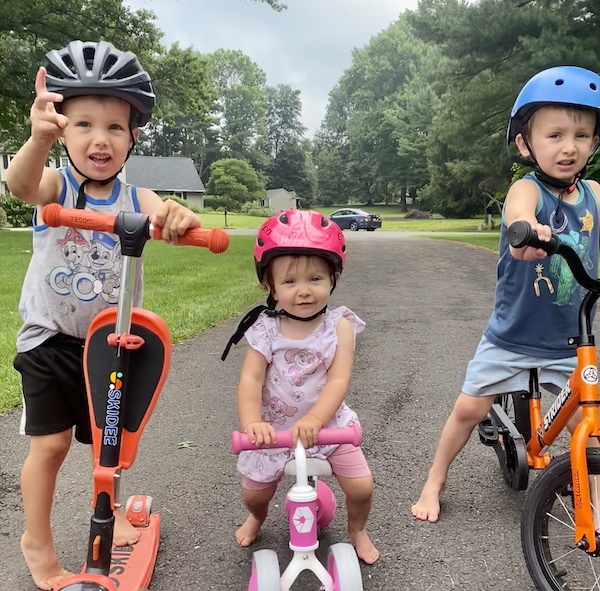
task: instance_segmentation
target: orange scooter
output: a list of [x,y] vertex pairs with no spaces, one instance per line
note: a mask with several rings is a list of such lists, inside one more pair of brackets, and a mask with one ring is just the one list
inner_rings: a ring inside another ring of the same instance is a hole
[[[121,241],[122,273],[118,304],[98,314],[89,327],[84,350],[84,369],[92,429],[95,466],[93,504],[87,560],[81,572],[62,583],[58,591],[143,591],[149,584],[157,556],[160,533],[160,516],[151,512],[152,497],[141,495],[130,497],[126,504],[126,517],[140,530],[141,538],[136,545],[121,547],[113,546],[114,511],[119,505],[119,485],[122,471],[133,465],[142,432],[152,413],[168,374],[171,355],[171,340],[169,328],[160,317],[149,311],[133,307],[137,270],[147,239],[161,239],[161,229],[151,225],[147,215],[133,212],[122,212],[115,216],[75,209],[66,209],[57,204],[50,204],[43,208],[43,219],[48,225],[88,229],[116,234]],[[203,246],[216,253],[225,252],[230,238],[224,230],[195,228],[187,231],[178,241],[179,245]]]

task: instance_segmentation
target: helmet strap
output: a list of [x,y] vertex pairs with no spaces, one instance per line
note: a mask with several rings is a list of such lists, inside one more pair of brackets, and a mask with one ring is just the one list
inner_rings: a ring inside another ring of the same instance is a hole
[[78,195],[76,205],[76,209],[84,209],[86,203],[85,188],[88,183],[92,182],[96,182],[104,186],[114,181],[121,172],[125,164],[132,152],[135,146],[135,138],[130,127],[130,133],[132,141],[132,144],[128,151],[124,162],[121,168],[117,172],[107,179],[96,181],[88,177],[79,170],[71,157],[65,144],[61,142],[65,151],[70,164],[80,176],[84,178],[83,182],[79,186]]

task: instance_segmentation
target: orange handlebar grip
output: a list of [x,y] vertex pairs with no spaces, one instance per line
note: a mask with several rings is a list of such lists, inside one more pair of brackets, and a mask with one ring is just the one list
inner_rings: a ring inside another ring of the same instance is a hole
[[[185,245],[205,247],[214,253],[221,253],[227,250],[230,240],[229,235],[221,228],[206,229],[200,228],[191,228],[178,238],[177,245]],[[162,239],[162,228],[155,226],[151,237],[158,240]]]
[[42,212],[42,216],[45,223],[52,227],[66,226],[67,227],[94,230],[106,232],[114,232],[115,216],[84,210],[65,208],[56,203],[52,203],[43,207]]

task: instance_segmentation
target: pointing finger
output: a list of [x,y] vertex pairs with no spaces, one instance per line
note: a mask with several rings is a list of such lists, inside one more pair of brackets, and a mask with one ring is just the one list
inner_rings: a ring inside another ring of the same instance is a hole
[[47,92],[46,81],[46,71],[45,67],[41,66],[38,70],[36,75],[35,86],[36,94],[39,95]]

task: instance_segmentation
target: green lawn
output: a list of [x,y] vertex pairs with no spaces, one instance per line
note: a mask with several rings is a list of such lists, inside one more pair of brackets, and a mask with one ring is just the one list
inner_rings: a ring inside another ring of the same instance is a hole
[[[176,247],[160,242],[149,241],[145,250],[145,307],[162,316],[170,327],[174,343],[180,342],[235,315],[265,297],[258,287],[252,259],[254,236],[231,236],[230,247],[226,253],[217,256],[204,249],[188,247]],[[22,321],[18,313],[18,302],[22,283],[31,254],[31,232],[0,231],[0,250],[2,254],[2,286],[0,296],[0,413],[19,405],[21,399],[19,377],[12,367],[12,360],[15,354],[15,338]],[[473,225],[473,220],[424,220],[417,221],[395,222],[400,230],[407,223],[407,229],[441,232],[430,238],[461,241],[481,246],[497,251],[498,233],[478,233],[449,236],[443,231],[465,231]],[[228,214],[228,226],[238,229],[259,227],[264,219],[237,214]],[[222,227],[223,214],[202,214],[203,227]]]
[[[232,236],[229,248],[224,254],[216,255],[202,248],[177,247],[160,242],[149,241],[145,250],[145,297],[144,306],[163,317],[169,326],[175,343],[179,342],[236,315],[265,296],[258,286],[252,259],[254,236]],[[21,400],[19,376],[12,366],[15,350],[15,338],[21,322],[18,312],[18,302],[22,283],[31,253],[31,233],[0,231],[0,250],[2,254],[2,289],[0,293],[0,391],[0,412],[18,406]]]

